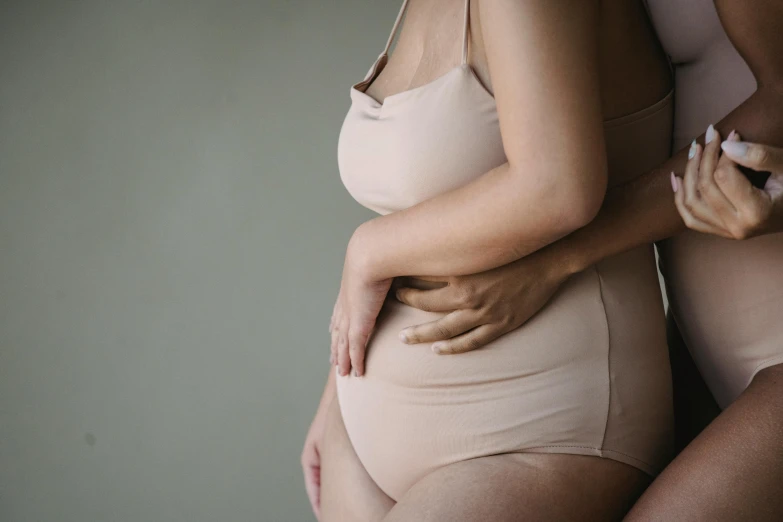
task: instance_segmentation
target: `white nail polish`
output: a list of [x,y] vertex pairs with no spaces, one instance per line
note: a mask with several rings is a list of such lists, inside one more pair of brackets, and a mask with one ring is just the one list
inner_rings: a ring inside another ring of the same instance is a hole
[[721,148],[730,156],[738,157],[740,158],[745,157],[748,151],[748,144],[734,141],[726,141],[721,144]]
[[690,150],[689,148],[688,158],[689,160],[694,158],[696,154],[697,147],[697,143],[695,139],[691,145]]
[[708,128],[705,135],[705,143],[709,143],[713,141],[714,140],[716,136],[716,132],[713,125],[711,123]]

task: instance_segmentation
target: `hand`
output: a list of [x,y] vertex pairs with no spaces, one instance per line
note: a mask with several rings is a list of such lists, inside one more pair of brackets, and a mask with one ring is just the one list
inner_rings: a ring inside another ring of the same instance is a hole
[[549,250],[543,249],[510,264],[478,274],[463,276],[420,278],[435,281],[446,282],[445,286],[429,290],[423,290],[407,287],[397,288],[396,298],[406,304],[425,311],[448,312],[445,316],[435,321],[406,328],[400,334],[400,339],[409,344],[433,342],[432,350],[439,354],[457,354],[479,349],[506,333],[522,325],[542,308],[568,276],[561,263],[552,259]]
[[[689,154],[689,160],[682,180],[672,173],[672,182],[677,209],[686,225],[690,229],[731,239],[745,239],[765,234],[783,231],[783,149],[750,143],[741,142],[739,134],[733,131],[721,145],[719,133],[710,125],[705,139],[706,143],[704,149],[694,141]],[[754,187],[736,164],[760,171],[770,171],[771,175],[762,190]]]
[[334,309],[329,329],[331,334],[331,363],[337,365],[339,374],[346,377],[352,368],[356,377],[364,375],[364,361],[366,345],[374,327],[378,315],[391,285],[392,279],[373,280],[368,252],[364,249],[360,227],[350,241],[345,262],[340,290]]
[[329,405],[321,403],[307,434],[301,456],[301,462],[303,470],[306,490],[312,508],[317,519],[320,520],[321,462],[321,452],[323,436],[325,426],[326,412]]

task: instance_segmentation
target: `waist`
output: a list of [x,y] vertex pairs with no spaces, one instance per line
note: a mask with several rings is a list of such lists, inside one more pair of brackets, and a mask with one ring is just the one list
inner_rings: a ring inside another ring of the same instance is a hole
[[[524,325],[502,336],[480,350],[453,356],[433,354],[429,343],[406,345],[398,339],[399,332],[404,328],[437,320],[445,314],[422,311],[389,298],[384,304],[367,348],[365,379],[378,381],[405,389],[453,389],[460,386],[476,386],[488,383],[504,382],[558,370],[569,364],[580,364],[595,356],[604,359],[607,348],[607,325],[596,272],[592,268],[568,280],[546,307]],[[430,281],[413,279],[410,283],[424,286],[431,285]]]

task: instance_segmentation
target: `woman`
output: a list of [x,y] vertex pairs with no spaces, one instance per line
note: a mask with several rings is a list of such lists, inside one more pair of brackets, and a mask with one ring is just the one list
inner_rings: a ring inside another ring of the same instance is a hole
[[[387,52],[408,2],[403,6],[386,48],[365,79],[350,90],[353,103],[341,131],[339,150],[340,175],[352,196],[383,215],[361,226],[351,238],[331,330],[339,375],[331,374],[304,456],[309,489],[323,520],[418,520],[619,519],[669,457],[671,433],[670,381],[660,298],[650,244],[616,256],[569,280],[544,314],[483,350],[462,358],[439,358],[425,346],[406,347],[396,334],[403,325],[433,317],[385,297],[394,278],[404,276],[473,273],[504,265],[560,238],[591,221],[603,201],[606,185],[615,186],[663,161],[669,155],[672,106],[669,70],[639,2],[584,0],[468,1],[458,8],[453,1],[412,1],[399,44],[387,64]],[[409,278],[409,284],[427,285],[421,278]]]
[[[675,145],[682,148],[707,127],[706,148],[698,144],[685,147],[667,163],[633,183],[610,190],[598,218],[578,232],[515,263],[490,272],[459,278],[445,278],[449,286],[429,292],[401,288],[400,299],[412,306],[435,311],[457,310],[434,322],[404,330],[410,342],[435,342],[445,353],[481,346],[530,319],[550,298],[564,280],[595,262],[648,241],[675,236],[661,244],[661,267],[666,279],[672,313],[698,366],[723,412],[659,477],[628,516],[632,520],[777,520],[783,508],[779,490],[783,475],[783,366],[783,323],[779,316],[783,284],[783,210],[780,200],[781,168],[778,150],[733,143],[739,135],[726,142],[723,163],[718,169],[717,153],[724,137],[737,128],[747,139],[783,144],[783,41],[779,37],[783,24],[783,5],[772,0],[758,2],[651,0],[649,4],[655,28],[676,65],[678,102],[675,117]],[[727,160],[773,173],[763,189],[754,189]],[[702,175],[670,180],[670,172],[685,173],[689,151],[694,165],[706,162]],[[763,150],[767,165],[753,161],[753,150]],[[751,242],[731,240],[756,236]],[[681,234],[685,223],[694,230]]]

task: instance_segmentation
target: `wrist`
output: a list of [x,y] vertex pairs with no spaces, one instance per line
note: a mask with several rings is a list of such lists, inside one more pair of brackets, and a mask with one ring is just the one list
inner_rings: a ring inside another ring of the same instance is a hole
[[586,269],[589,265],[584,255],[584,251],[574,247],[568,236],[556,242],[551,244],[540,251],[545,258],[545,263],[549,268],[549,272],[551,279],[561,282]]
[[354,273],[364,280],[369,281],[376,281],[386,279],[388,276],[383,275],[383,269],[381,261],[383,257],[379,250],[380,246],[374,244],[374,238],[373,229],[375,220],[371,220],[362,224],[356,229],[349,242],[346,253],[346,264],[350,266]]

